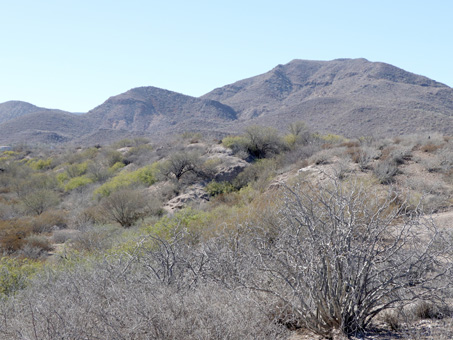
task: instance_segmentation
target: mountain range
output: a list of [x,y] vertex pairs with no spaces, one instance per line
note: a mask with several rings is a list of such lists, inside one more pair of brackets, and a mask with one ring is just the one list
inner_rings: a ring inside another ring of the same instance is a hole
[[453,89],[426,77],[414,74],[385,63],[369,61],[365,59],[337,59],[329,61],[294,60],[284,65],[279,65],[268,72],[218,88],[198,98],[154,87],[140,87],[112,97],[87,113],[77,115],[67,112],[42,108],[21,101],[11,101],[0,104],[0,144],[10,144],[24,142],[37,142],[52,143],[71,142],[83,144],[103,143],[130,136],[148,136],[152,139],[163,139],[169,136],[187,131],[195,131],[214,136],[221,136],[242,131],[247,125],[268,125],[283,130],[293,121],[302,120],[315,131],[340,134],[350,137],[370,135],[381,136],[391,136],[415,133],[436,132],[453,135]]

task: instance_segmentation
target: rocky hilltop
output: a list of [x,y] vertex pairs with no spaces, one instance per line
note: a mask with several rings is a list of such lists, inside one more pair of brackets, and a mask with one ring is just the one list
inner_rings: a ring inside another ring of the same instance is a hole
[[453,89],[428,78],[411,73],[385,63],[370,62],[365,59],[339,59],[331,61],[318,61],[294,60],[285,65],[279,65],[269,72],[216,89],[201,97],[219,101],[230,106],[237,111],[240,120],[247,123],[272,125],[283,128],[292,120],[303,120],[315,129],[325,132],[335,132],[349,136],[366,135],[372,133],[382,135],[406,134],[425,131],[438,131],[449,134],[453,133]]

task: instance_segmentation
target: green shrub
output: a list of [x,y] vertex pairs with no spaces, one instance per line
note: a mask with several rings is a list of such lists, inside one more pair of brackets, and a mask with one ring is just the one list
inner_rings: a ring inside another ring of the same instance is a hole
[[85,176],[78,176],[80,177],[75,177],[70,179],[66,184],[64,187],[64,189],[67,193],[67,191],[71,191],[80,187],[85,186],[92,183],[94,181],[90,178]]
[[73,178],[81,176],[85,174],[88,168],[89,162],[87,161],[81,163],[68,165],[66,169],[66,172],[69,178]]
[[216,196],[221,194],[230,193],[237,190],[231,183],[227,182],[220,182],[212,181],[206,186],[206,190],[210,196]]
[[117,170],[121,169],[126,165],[122,162],[117,162],[112,166],[110,167],[108,171],[112,174],[116,172]]
[[109,196],[113,192],[120,189],[126,188],[134,184],[141,184],[149,186],[153,184],[157,181],[157,177],[158,167],[157,163],[147,166],[141,168],[137,170],[129,172],[122,172],[105,183],[95,190],[94,193],[95,196]]
[[229,148],[235,153],[239,152],[240,151],[246,151],[247,149],[247,141],[245,137],[241,136],[226,136],[222,141],[222,145],[227,148]]
[[52,166],[52,162],[53,162],[52,158],[49,158],[45,160],[43,159],[37,159],[39,160],[32,159],[27,162],[27,163],[32,169],[37,170],[41,170],[50,169]]
[[31,276],[43,267],[42,263],[34,261],[23,259],[17,259],[2,257],[0,260],[0,296],[9,296],[13,294],[17,291],[26,287],[27,283]]

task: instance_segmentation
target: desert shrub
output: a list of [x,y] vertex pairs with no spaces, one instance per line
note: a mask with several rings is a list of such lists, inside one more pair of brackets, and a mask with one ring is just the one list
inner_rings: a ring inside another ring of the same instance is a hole
[[0,257],[0,297],[9,296],[26,287],[28,282],[32,275],[38,271],[42,268],[42,264],[31,260],[23,259],[17,259],[4,257]]
[[85,174],[88,168],[89,162],[86,161],[82,163],[72,164],[68,164],[70,165],[66,166],[65,171],[69,178],[72,178],[79,177]]
[[419,149],[423,152],[430,153],[432,153],[436,151],[442,147],[442,145],[437,145],[431,142],[429,142],[421,146],[420,147]]
[[247,141],[245,137],[243,136],[228,136],[224,138],[223,137],[222,143],[224,147],[229,148],[233,151],[234,154],[237,154],[241,152],[247,152]]
[[277,166],[276,160],[272,159],[262,159],[255,162],[250,166],[244,169],[233,181],[233,185],[238,189],[245,187],[250,184],[254,186],[257,190],[263,190],[268,186],[269,182],[275,175],[276,170]]
[[377,150],[373,148],[365,146],[360,146],[362,147],[352,147],[347,150],[347,154],[350,156],[352,161],[358,164],[361,170],[363,171],[369,169],[370,165],[370,162],[375,159],[379,158],[380,154],[381,153]]
[[102,254],[114,244],[121,235],[121,231],[120,227],[111,225],[98,225],[94,226],[86,227],[84,231],[75,234],[71,239],[70,245],[70,249],[80,252],[94,252]]
[[203,136],[202,134],[198,132],[186,131],[181,134],[181,138],[185,140],[187,140],[191,143],[198,143],[201,139],[202,141]]
[[101,151],[101,155],[100,156],[101,160],[99,161],[103,162],[109,167],[113,166],[115,163],[122,162],[123,160],[123,155],[119,152],[117,150],[105,149]]
[[133,185],[140,184],[149,186],[153,184],[157,181],[157,176],[159,171],[159,166],[156,162],[154,164],[140,168],[134,171],[124,171],[120,173],[102,185],[94,191],[94,195],[109,196],[113,192],[117,190],[122,189],[129,187]]
[[111,193],[101,201],[101,210],[106,217],[113,222],[117,222],[123,227],[127,228],[131,227],[134,223],[143,218],[152,212],[151,200],[141,190],[123,189]]
[[[237,272],[237,278],[253,289],[266,291],[278,297],[292,312],[291,320],[298,320],[299,324],[323,336],[331,337],[338,330],[347,335],[358,334],[367,329],[373,319],[380,313],[398,306],[403,306],[421,297],[428,299],[437,297],[439,281],[449,275],[451,262],[447,260],[451,250],[437,229],[427,221],[421,221],[414,215],[408,215],[404,204],[394,204],[396,197],[391,190],[385,195],[373,192],[352,182],[342,184],[332,181],[314,185],[303,182],[293,188],[284,189],[282,207],[278,213],[282,220],[274,228],[250,226],[256,230],[249,244],[242,239],[242,247],[235,252],[245,251],[242,260],[251,259],[247,268],[255,268],[258,272]],[[257,273],[268,273],[261,276]]]
[[398,168],[397,163],[392,160],[386,159],[386,160],[378,162],[373,170],[373,172],[376,177],[379,181],[380,183],[385,184],[389,184],[393,182],[394,180],[394,176],[398,174]]
[[47,174],[39,174],[32,174],[25,178],[18,178],[11,181],[11,187],[17,195],[19,201],[24,208],[25,212],[38,215],[50,208],[54,207],[60,203],[60,198],[58,194],[55,190],[58,186],[58,182],[55,177],[55,176]]
[[335,147],[333,146],[326,149],[324,149],[314,154],[309,158],[308,162],[311,163],[318,165],[327,164],[331,163],[336,160],[334,159],[337,158],[344,158],[344,156],[346,148],[344,147]]
[[46,340],[61,339],[103,339],[107,338],[124,339],[215,339],[250,340],[254,339],[271,340],[282,340],[288,338],[289,332],[263,312],[270,303],[260,297],[243,290],[229,290],[214,284],[202,283],[190,289],[178,290],[175,286],[162,283],[155,279],[151,269],[147,265],[154,257],[146,255],[142,257],[133,254],[129,256],[104,257],[100,260],[74,265],[73,269],[56,274],[49,271],[35,278],[31,287],[13,299],[2,310],[3,325],[0,329],[0,335],[5,339],[17,340],[21,338]]
[[129,149],[124,156],[126,161],[126,162],[133,163],[139,166],[142,166],[146,164],[149,164],[151,162],[149,161],[153,159],[153,147],[149,144],[140,144]]
[[206,169],[202,166],[204,163],[200,156],[197,152],[177,152],[170,155],[169,159],[161,164],[161,173],[165,176],[170,179],[176,179],[178,182],[185,177],[191,175],[197,177],[209,177],[209,174],[207,174]]
[[67,193],[67,191],[71,191],[81,187],[86,186],[92,183],[93,181],[92,179],[86,176],[81,176],[77,177],[74,177],[72,178],[65,184],[64,189]]
[[451,316],[451,312],[447,306],[444,302],[436,301],[429,301],[421,300],[410,306],[409,311],[412,315],[413,318],[417,320],[422,319],[442,319],[446,317]]
[[92,182],[103,182],[109,178],[112,174],[112,173],[114,173],[109,170],[112,169],[115,171],[119,169],[120,168],[124,167],[124,163],[120,162],[115,163],[110,169],[101,162],[100,161],[96,161],[94,162],[89,162],[87,169],[86,175],[94,181]]
[[24,206],[26,211],[38,215],[42,214],[45,211],[53,207],[55,207],[60,203],[60,199],[57,193],[50,189],[38,189],[31,192],[25,194],[20,197],[21,201]]
[[67,212],[60,210],[52,210],[52,209],[44,212],[38,216],[34,216],[33,218],[29,218],[27,223],[31,226],[34,233],[44,233],[53,231],[55,229],[59,229],[66,228],[67,224]]
[[46,253],[54,249],[53,248],[48,238],[42,235],[30,234],[24,239],[24,244],[18,253],[19,256],[21,256],[32,259],[38,259],[48,254]]
[[330,134],[326,134],[328,135],[318,135],[317,138],[318,138],[326,143],[331,144],[338,144],[343,143],[348,141],[347,138],[344,137],[340,135]]
[[61,244],[65,243],[69,240],[73,239],[77,234],[78,233],[73,230],[56,230],[53,232],[52,239],[53,243],[57,244]]
[[311,133],[306,125],[303,121],[292,122],[288,127],[289,134],[285,135],[284,138],[285,143],[291,148],[293,148],[297,145],[305,145],[309,143],[312,137]]
[[303,167],[307,165],[307,159],[314,155],[315,153],[319,152],[320,148],[318,145],[312,144],[306,145],[296,146],[287,152],[283,153],[278,160],[280,166],[283,167],[291,166],[291,167],[295,166],[299,168]]
[[278,131],[274,128],[261,126],[250,126],[246,128],[243,136],[234,136],[226,137],[222,140],[223,146],[230,148],[236,154],[246,153],[253,158],[261,159],[274,156],[285,150],[286,150],[288,144],[279,135]]
[[248,153],[253,157],[259,159],[264,158],[271,157],[278,154],[285,149],[284,143],[277,130],[273,128],[269,127],[257,126],[250,126],[245,129],[244,136],[246,140],[246,145]]
[[112,148],[117,149],[123,148],[126,147],[131,147],[135,144],[134,143],[131,139],[126,138],[118,141],[111,145]]
[[384,323],[388,325],[389,328],[393,331],[398,331],[401,327],[401,323],[400,316],[394,311],[388,311],[383,313],[383,319]]
[[31,233],[32,229],[29,223],[24,223],[19,220],[11,220],[7,221],[0,221],[0,249],[1,253],[9,255],[14,253],[21,249],[25,243],[25,238]]
[[117,162],[109,168],[108,171],[112,174],[125,167],[125,164],[122,162]]
[[33,159],[28,161],[27,163],[32,169],[37,170],[44,170],[51,169],[53,160],[52,158],[47,158],[49,159],[39,159],[37,160]]
[[206,190],[210,196],[215,196],[223,194],[230,193],[236,190],[236,189],[231,183],[227,182],[220,182],[212,181],[206,186]]

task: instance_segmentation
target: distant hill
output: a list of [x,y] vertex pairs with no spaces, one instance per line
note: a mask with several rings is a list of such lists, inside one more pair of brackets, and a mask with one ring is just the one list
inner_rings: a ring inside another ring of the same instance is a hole
[[379,135],[396,135],[416,132],[435,131],[453,134],[453,89],[428,78],[411,73],[385,63],[370,62],[365,59],[340,59],[331,61],[318,61],[294,60],[285,65],[279,65],[269,72],[216,89],[200,98],[216,100],[230,106],[237,111],[241,124],[262,124],[276,126],[282,129],[294,120],[304,120],[310,126],[319,131],[340,133],[349,136],[354,136],[374,134]]
[[237,119],[236,112],[228,106],[209,99],[201,99],[154,87],[139,87],[110,98],[106,102],[87,113],[86,117],[96,126],[101,129],[123,130],[145,132],[157,135],[167,134],[173,132],[192,130],[206,130],[217,129],[223,124]]
[[278,66],[266,73],[215,89],[201,97],[197,98],[154,87],[140,87],[112,97],[86,114],[77,115],[62,111],[39,108],[29,103],[13,101],[0,104],[0,143],[5,144],[23,141],[32,142],[73,142],[83,144],[109,143],[116,139],[134,136],[148,136],[154,139],[165,139],[169,136],[187,131],[197,131],[214,136],[237,133],[248,125],[255,124],[273,126],[283,130],[293,121],[303,120],[314,130],[324,133],[336,133],[351,137],[367,135],[389,136],[436,131],[453,136],[453,89],[426,77],[414,74],[388,64],[360,59],[338,59],[331,61],[294,60],[287,64]]
[[9,120],[17,118],[24,115],[43,110],[43,108],[38,107],[29,103],[21,101],[7,101],[9,102],[0,103],[0,124]]
[[70,113],[58,110],[42,109],[42,110],[18,117],[10,120],[0,125],[0,142],[3,144],[8,144],[25,142],[30,143],[59,143],[71,141],[90,132],[93,127],[88,120],[82,117],[74,115]]

